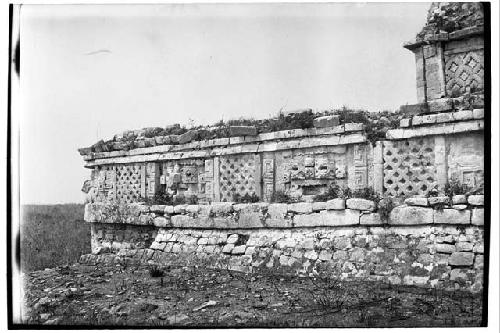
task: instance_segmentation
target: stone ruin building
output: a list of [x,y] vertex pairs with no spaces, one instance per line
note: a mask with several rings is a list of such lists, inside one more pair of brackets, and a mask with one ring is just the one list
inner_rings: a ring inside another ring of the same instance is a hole
[[[82,189],[86,192],[85,221],[91,225],[92,253],[81,257],[83,263],[127,262],[168,264],[177,261],[204,260],[210,265],[247,272],[261,270],[279,271],[305,275],[326,273],[344,279],[374,279],[392,283],[478,291],[482,290],[484,245],[484,44],[483,9],[480,3],[433,3],[429,11],[426,25],[413,41],[403,46],[415,54],[418,104],[401,106],[392,116],[392,128],[384,128],[382,137],[370,138],[371,123],[349,121],[348,117],[329,112],[316,115],[310,111],[292,113],[252,124],[225,124],[188,130],[177,126],[128,131],[79,151],[92,174]],[[289,128],[290,124],[301,123],[308,126]],[[373,124],[384,120],[373,114]]]

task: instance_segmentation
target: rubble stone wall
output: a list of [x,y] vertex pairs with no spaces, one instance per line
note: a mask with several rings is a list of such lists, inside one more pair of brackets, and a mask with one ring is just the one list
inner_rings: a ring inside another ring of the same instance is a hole
[[[340,278],[363,278],[381,280],[392,283],[416,284],[421,286],[481,290],[484,247],[484,196],[456,196],[448,203],[448,208],[440,208],[436,204],[445,202],[447,197],[407,199],[406,204],[397,206],[384,218],[373,202],[363,199],[336,199],[325,202],[286,204],[270,204],[266,203],[244,204],[221,203],[210,205],[149,206],[133,204],[126,207],[127,215],[121,215],[102,204],[87,204],[85,218],[92,226],[92,247],[94,255],[83,256],[82,262],[94,262],[100,253],[110,251],[115,252],[119,261],[140,261],[167,265],[176,260],[204,260],[220,267],[248,272],[263,269],[299,274],[335,274]],[[119,216],[127,216],[127,221],[121,220]]]

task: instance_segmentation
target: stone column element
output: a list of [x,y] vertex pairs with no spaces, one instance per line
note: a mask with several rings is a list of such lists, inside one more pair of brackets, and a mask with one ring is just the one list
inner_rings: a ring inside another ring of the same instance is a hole
[[146,190],[146,165],[144,162],[141,166],[140,175],[141,175],[140,180],[140,194],[142,198],[146,198],[147,193]]
[[447,166],[446,145],[445,136],[436,136],[434,139],[435,151],[434,149],[435,158],[436,174],[438,189],[440,193],[444,193],[444,190],[447,183]]
[[352,152],[347,156],[351,156],[351,160],[348,167],[348,184],[349,188],[354,189],[361,189],[367,187],[368,182],[367,177],[368,170],[366,154],[367,154],[367,146],[364,144],[357,144],[349,147],[349,149]]
[[205,177],[204,175],[205,181],[205,200],[208,202],[212,202],[214,199],[214,160],[210,158],[204,161]]
[[151,162],[153,163],[146,163],[146,182],[145,180],[146,188],[146,193],[148,198],[153,198],[158,190],[160,186],[160,167],[159,163]]
[[215,156],[213,160],[213,197],[215,202],[220,202],[220,161],[218,156]]
[[274,159],[272,158],[264,158],[263,161],[263,196],[265,201],[269,201],[271,200],[274,193],[274,176],[275,172],[274,165]]
[[263,182],[262,173],[262,168],[261,155],[259,154],[255,154],[254,157],[255,172],[254,176],[255,182],[255,191],[257,196],[262,199],[262,186]]
[[384,180],[383,178],[384,174],[383,170],[384,166],[383,157],[383,141],[377,141],[373,150],[373,187],[375,191],[381,195],[383,194],[383,186]]

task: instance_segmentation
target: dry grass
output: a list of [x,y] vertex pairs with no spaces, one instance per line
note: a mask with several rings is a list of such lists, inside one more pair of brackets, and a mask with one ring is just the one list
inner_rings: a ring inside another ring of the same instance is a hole
[[84,205],[80,204],[63,204],[59,205],[26,205],[22,206],[21,238],[21,267],[23,272],[44,269],[72,263],[76,262],[81,254],[90,253],[90,229],[89,225],[83,222]]

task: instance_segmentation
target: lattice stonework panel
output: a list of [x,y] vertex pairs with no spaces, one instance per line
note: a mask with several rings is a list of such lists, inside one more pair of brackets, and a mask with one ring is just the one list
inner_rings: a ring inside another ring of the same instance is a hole
[[142,166],[139,164],[133,164],[129,165],[116,165],[116,175],[117,179],[116,184],[116,192],[117,200],[121,202],[130,203],[135,202],[139,200],[141,196],[141,188]]
[[234,193],[242,196],[246,194],[253,195],[256,191],[256,182],[254,177],[255,173],[255,161],[253,155],[235,155],[231,156],[220,157],[219,173],[220,171],[220,201],[225,202],[232,201]]
[[452,54],[445,56],[445,70],[446,90],[448,94],[455,92],[466,93],[468,87],[472,89],[483,89],[484,85],[484,53],[481,49],[476,51],[471,51],[462,53]]
[[434,148],[434,139],[430,138],[420,138],[398,141],[388,141],[384,142],[383,158],[384,158],[384,191],[387,195],[395,197],[419,194],[426,194],[437,185]]

